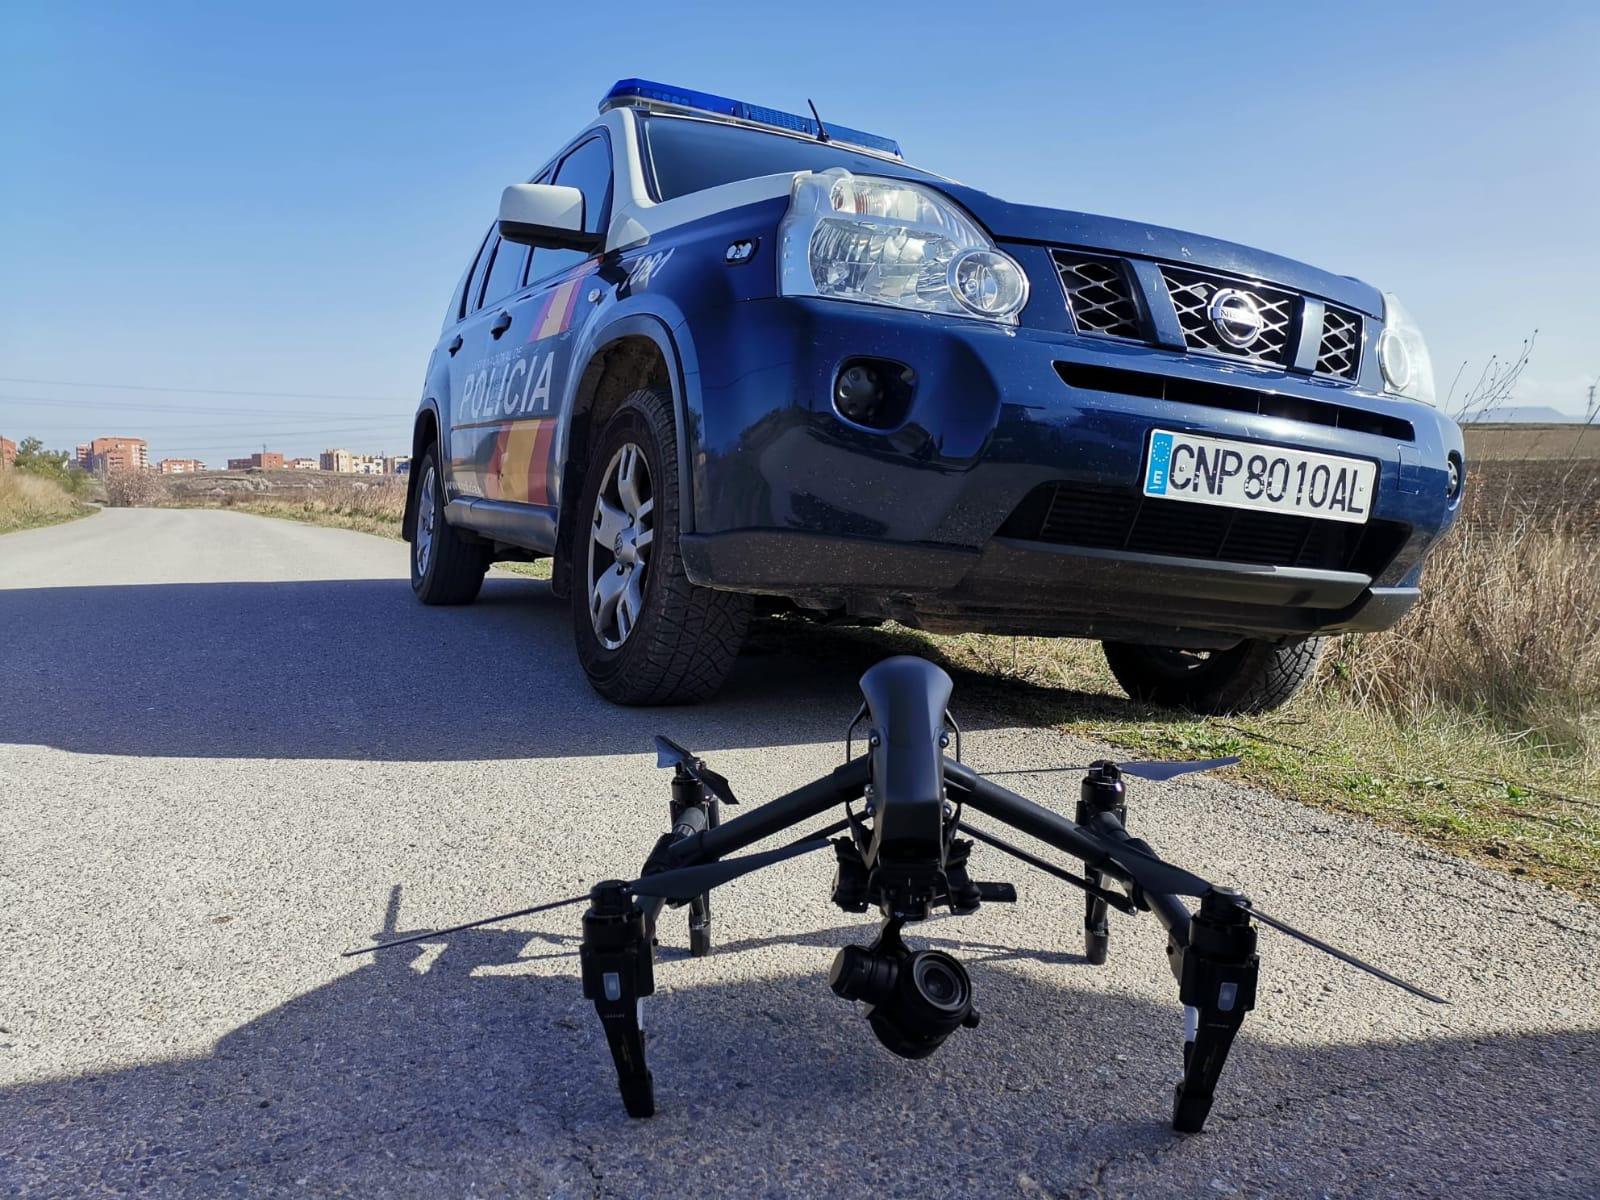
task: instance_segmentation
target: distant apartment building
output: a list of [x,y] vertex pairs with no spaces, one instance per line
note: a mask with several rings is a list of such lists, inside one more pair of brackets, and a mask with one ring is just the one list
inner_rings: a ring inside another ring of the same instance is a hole
[[409,475],[410,463],[410,456],[386,456],[384,460],[384,473],[388,475]]
[[352,455],[352,464],[351,469],[354,473],[364,475],[385,475],[385,464],[383,455]]
[[82,469],[94,474],[105,475],[132,470],[142,471],[148,469],[148,446],[144,439],[121,437],[104,437],[76,446],[76,464]]
[[18,446],[12,441],[0,436],[0,469],[9,469],[14,463]]
[[308,457],[300,457],[287,460],[286,465],[289,469],[298,470],[320,470],[320,459]]
[[347,450],[339,449],[323,451],[320,457],[320,467],[322,471],[342,473],[353,473],[355,456]]
[[194,473],[206,470],[206,466],[202,461],[193,459],[181,459],[165,458],[158,463],[158,470],[161,475],[168,475]]
[[283,454],[276,452],[258,452],[246,458],[229,458],[228,463],[228,469],[232,471],[240,471],[254,469],[283,469],[285,464]]

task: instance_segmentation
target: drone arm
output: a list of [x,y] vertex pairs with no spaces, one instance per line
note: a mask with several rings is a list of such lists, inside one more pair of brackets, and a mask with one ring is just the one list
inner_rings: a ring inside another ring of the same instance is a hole
[[720,859],[857,798],[863,794],[869,777],[868,760],[859,758],[837,768],[828,775],[745,812],[738,816],[675,841],[661,851],[660,864],[664,869],[701,864]]
[[[1142,892],[1143,900],[1168,932],[1170,937],[1169,954],[1174,956],[1173,970],[1177,971],[1176,952],[1188,943],[1191,918],[1191,911],[1180,896],[1168,893]],[[1096,815],[1091,827],[1095,833],[1108,841],[1127,846],[1136,852],[1153,855],[1153,851],[1145,841],[1131,836],[1114,813],[1103,812]]]
[[1101,843],[1075,823],[981,776],[965,765],[947,758],[943,762],[946,785],[964,793],[964,802],[973,808],[1083,861],[1122,881],[1132,882],[1126,872],[1108,857]]

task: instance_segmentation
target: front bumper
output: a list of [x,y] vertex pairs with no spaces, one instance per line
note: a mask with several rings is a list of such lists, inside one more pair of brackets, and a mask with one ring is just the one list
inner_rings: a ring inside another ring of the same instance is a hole
[[[1291,637],[1326,631],[1386,628],[1414,603],[1425,552],[1454,518],[1456,503],[1447,498],[1447,455],[1462,453],[1456,425],[1429,408],[1334,384],[1050,330],[1006,328],[820,300],[772,299],[747,302],[693,328],[700,366],[693,456],[694,531],[682,542],[690,578],[705,586],[790,596],[804,604],[905,620],[928,627],[1093,636],[1189,645],[1230,644],[1244,636]],[[1034,489],[1059,484],[1138,492],[1149,430],[1159,427],[1370,459],[1379,471],[1372,519],[1399,533],[1395,551],[1369,573],[1155,554],[998,535]],[[888,358],[913,368],[918,384],[908,420],[891,430],[865,430],[838,417],[830,398],[840,362],[860,354]],[[1083,371],[1089,379],[1171,379],[1182,401],[1082,385]],[[1270,392],[1273,410],[1313,419],[1236,410],[1238,394]],[[1232,396],[1230,409],[1206,402],[1207,390]]]

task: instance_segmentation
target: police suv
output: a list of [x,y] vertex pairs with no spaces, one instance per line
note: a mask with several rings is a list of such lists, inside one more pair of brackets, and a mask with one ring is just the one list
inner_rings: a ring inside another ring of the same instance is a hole
[[512,185],[451,299],[417,412],[406,519],[415,594],[428,605],[472,601],[491,561],[551,556],[555,594],[570,598],[578,656],[596,690],[618,703],[653,704],[703,699],[727,677],[757,604],[924,628],[1101,639],[1114,675],[1133,696],[1208,711],[1262,711],[1284,702],[1310,675],[1321,635],[1388,628],[1417,601],[1426,552],[1456,516],[1464,474],[1460,428],[1438,410],[1426,344],[1398,299],[1359,281],[1236,244],[1134,222],[1010,203],[907,164],[893,140],[742,102],[630,78],[611,89],[594,120],[526,183]]

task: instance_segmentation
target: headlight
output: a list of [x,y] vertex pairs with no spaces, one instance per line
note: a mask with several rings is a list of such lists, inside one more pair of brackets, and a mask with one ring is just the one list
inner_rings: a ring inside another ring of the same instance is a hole
[[809,295],[889,305],[921,311],[1014,323],[1029,294],[1026,276],[1015,261],[997,249],[975,222],[954,203],[930,189],[893,179],[853,175],[841,168],[796,176],[789,211],[780,229],[782,292],[787,295]]
[[1378,343],[1378,354],[1386,391],[1393,394],[1436,405],[1435,385],[1430,356],[1420,330],[1394,294],[1386,292],[1383,297],[1385,326]]

